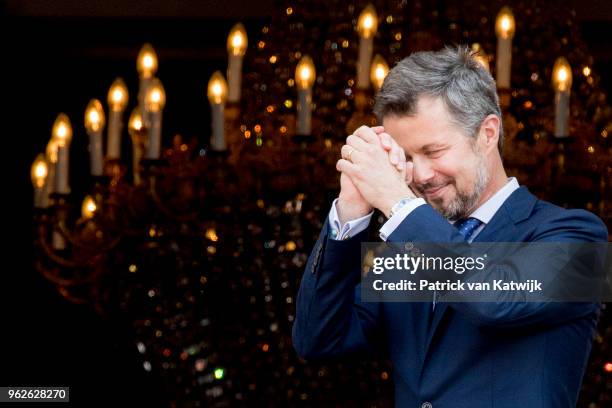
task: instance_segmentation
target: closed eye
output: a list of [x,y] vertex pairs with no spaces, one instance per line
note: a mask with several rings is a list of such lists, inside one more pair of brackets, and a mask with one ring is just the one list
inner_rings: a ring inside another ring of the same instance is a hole
[[444,149],[436,149],[438,150],[433,150],[425,152],[425,155],[429,157],[434,158],[439,157],[444,151]]

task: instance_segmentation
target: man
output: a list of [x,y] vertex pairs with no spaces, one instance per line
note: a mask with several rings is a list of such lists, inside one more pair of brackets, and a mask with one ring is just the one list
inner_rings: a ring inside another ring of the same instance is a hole
[[388,242],[607,242],[607,228],[597,217],[583,210],[567,210],[539,200],[504,172],[501,155],[503,139],[500,110],[494,80],[474,59],[466,47],[414,53],[391,70],[377,98],[375,111],[383,127],[358,129],[343,146],[337,168],[340,172],[341,189],[307,264],[298,295],[293,340],[298,354],[305,358],[324,358],[362,350],[384,349],[394,364],[395,400],[398,407],[446,408],[502,407],[566,407],[575,406],[595,330],[599,308],[596,303],[475,303],[415,302],[411,303],[361,302],[358,282],[360,278],[360,247],[374,207],[389,218],[380,230],[380,238]]

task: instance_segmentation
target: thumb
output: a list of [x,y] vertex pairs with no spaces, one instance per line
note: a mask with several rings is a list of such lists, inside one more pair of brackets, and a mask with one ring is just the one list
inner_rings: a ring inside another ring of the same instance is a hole
[[414,165],[412,161],[407,161],[406,163],[404,176],[405,178],[406,184],[411,184],[413,180],[413,173]]
[[382,147],[384,148],[384,150],[388,152],[392,150],[393,144],[391,137],[388,133],[380,133],[378,135],[380,139]]

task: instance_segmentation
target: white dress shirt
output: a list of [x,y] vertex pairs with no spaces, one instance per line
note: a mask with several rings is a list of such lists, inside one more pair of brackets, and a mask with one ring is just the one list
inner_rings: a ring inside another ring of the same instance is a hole
[[[505,185],[490,198],[473,212],[469,216],[480,220],[482,223],[474,232],[470,238],[469,243],[475,238],[490,221],[509,196],[519,187],[518,180],[514,177],[510,177]],[[339,240],[344,240],[356,235],[367,228],[374,212],[357,219],[349,221],[341,226],[336,207],[337,199],[331,204],[333,205],[329,214],[329,222],[331,229],[331,238]],[[381,240],[385,241],[409,214],[420,205],[427,204],[423,198],[415,198],[401,208],[382,226],[379,232]]]

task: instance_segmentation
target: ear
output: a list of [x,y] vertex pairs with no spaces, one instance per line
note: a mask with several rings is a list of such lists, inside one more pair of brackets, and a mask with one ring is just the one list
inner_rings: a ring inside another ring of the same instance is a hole
[[492,150],[498,150],[499,130],[501,125],[501,121],[499,117],[493,114],[489,114],[483,121],[480,128],[479,137],[479,142],[481,149],[488,153]]

